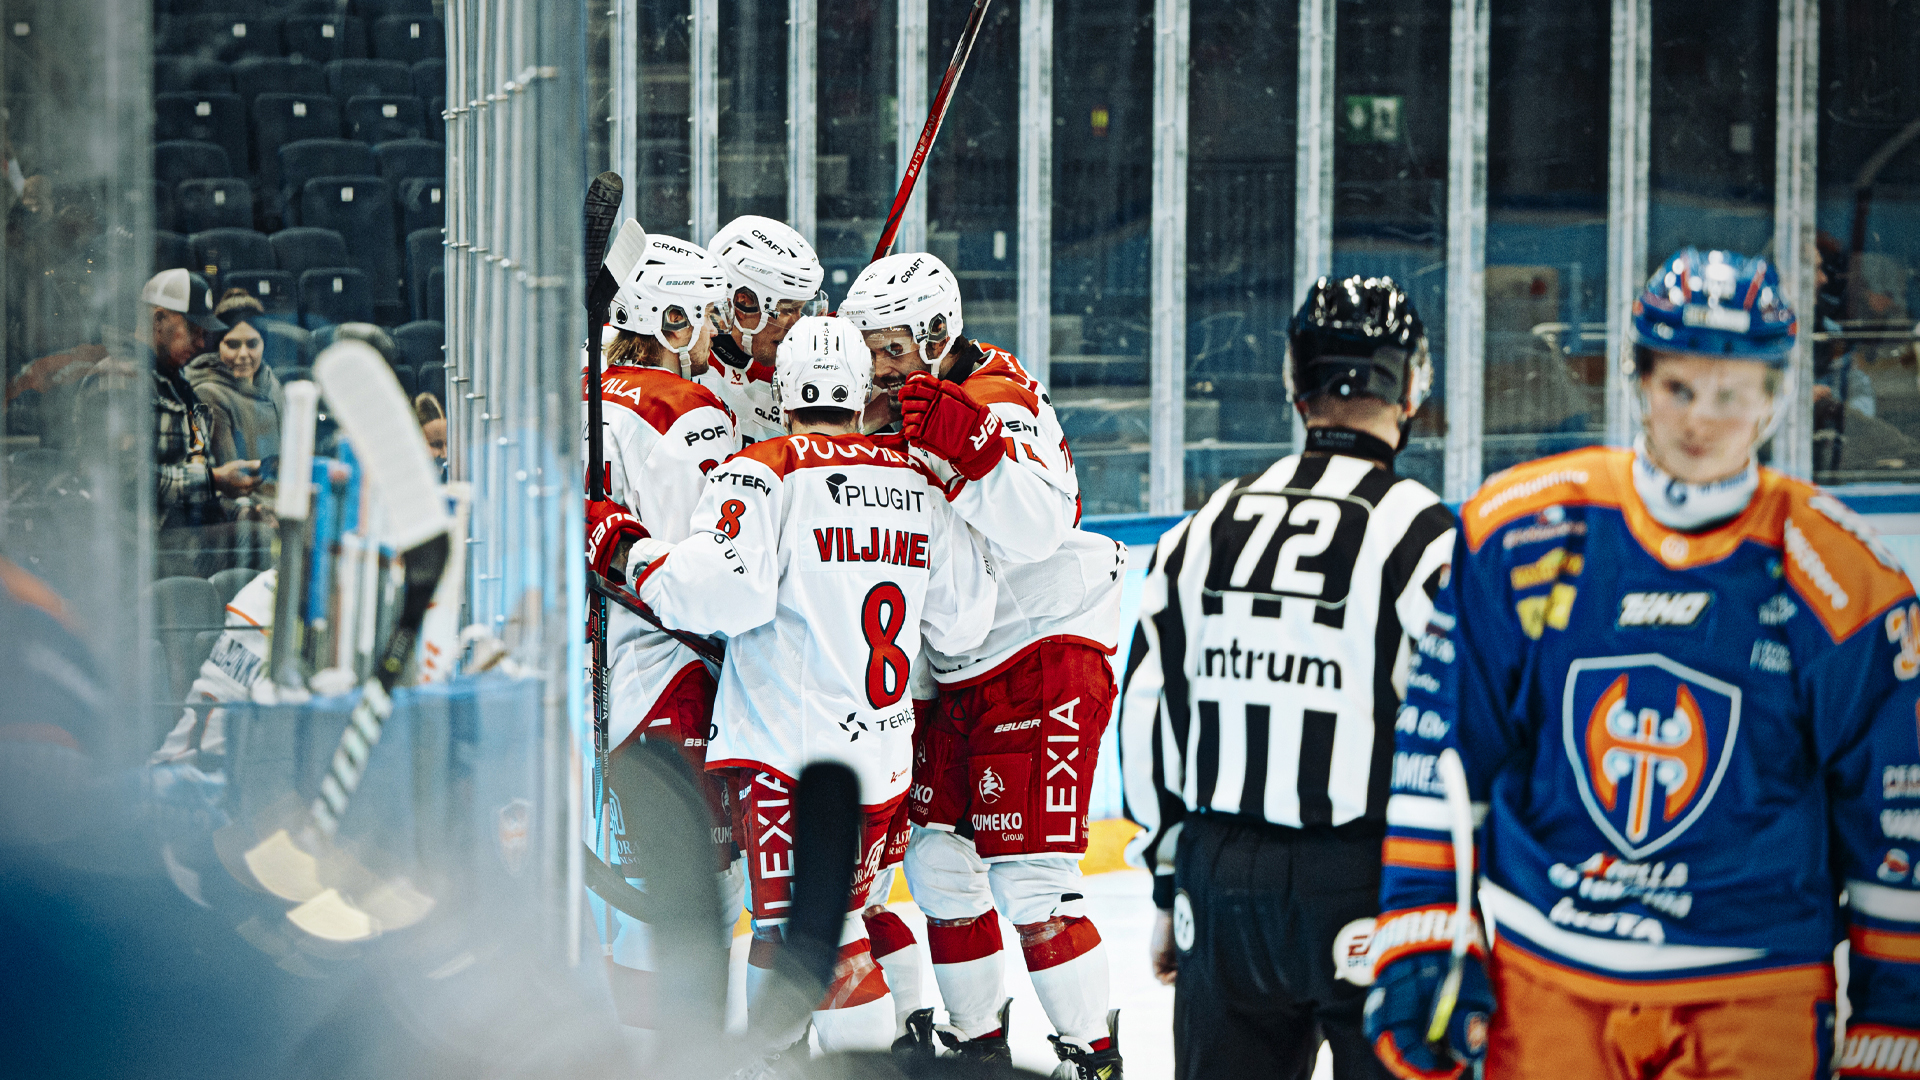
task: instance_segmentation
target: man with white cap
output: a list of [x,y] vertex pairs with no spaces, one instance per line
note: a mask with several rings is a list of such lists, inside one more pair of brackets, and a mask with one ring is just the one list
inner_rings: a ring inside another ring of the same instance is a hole
[[[82,387],[80,432],[101,431],[103,426],[89,422],[102,402],[103,391],[137,376],[141,352],[152,375],[153,431],[154,523],[161,530],[201,528],[227,520],[218,495],[241,496],[258,485],[256,461],[212,462],[210,416],[184,377],[184,367],[204,350],[206,332],[227,329],[213,313],[213,296],[203,277],[178,267],[155,274],[142,289],[143,321],[128,347],[133,354],[110,357],[95,368]],[[185,537],[180,544],[163,539],[160,549],[202,549],[211,546]],[[202,570],[196,559],[194,566],[177,568],[190,574]]]

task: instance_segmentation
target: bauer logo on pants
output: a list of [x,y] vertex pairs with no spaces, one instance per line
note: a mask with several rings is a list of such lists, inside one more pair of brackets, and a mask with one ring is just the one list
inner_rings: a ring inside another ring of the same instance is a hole
[[1563,704],[1563,741],[1583,803],[1600,830],[1629,858],[1641,859],[1673,842],[1704,814],[1725,775],[1739,732],[1741,689],[1656,654],[1578,660],[1569,666]]

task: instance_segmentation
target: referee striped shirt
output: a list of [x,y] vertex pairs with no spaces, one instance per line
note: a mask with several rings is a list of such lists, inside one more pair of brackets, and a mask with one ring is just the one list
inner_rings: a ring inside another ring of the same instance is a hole
[[1291,828],[1383,820],[1389,792],[1395,718],[1405,694],[1412,638],[1425,629],[1454,544],[1455,517],[1429,488],[1366,459],[1340,453],[1285,456],[1263,472],[1225,484],[1201,509],[1160,538],[1150,565],[1128,662],[1120,712],[1119,751],[1127,816],[1144,827],[1128,849],[1134,864],[1170,874],[1173,844],[1164,842],[1189,812],[1207,811],[1249,816]]

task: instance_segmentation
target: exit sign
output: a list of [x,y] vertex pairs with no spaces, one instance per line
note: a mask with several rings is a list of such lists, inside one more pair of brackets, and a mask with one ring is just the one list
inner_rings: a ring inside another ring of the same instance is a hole
[[1340,125],[1343,140],[1351,144],[1378,144],[1399,142],[1402,136],[1402,96],[1347,95],[1343,98]]

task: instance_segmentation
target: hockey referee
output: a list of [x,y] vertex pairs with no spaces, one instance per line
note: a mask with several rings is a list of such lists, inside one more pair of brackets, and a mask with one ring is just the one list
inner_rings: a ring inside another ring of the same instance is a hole
[[1372,970],[1365,954],[1377,904],[1395,722],[1404,698],[1412,637],[1424,632],[1453,547],[1455,518],[1432,491],[1392,470],[1409,422],[1430,388],[1432,373],[1425,331],[1406,294],[1388,278],[1318,281],[1290,325],[1285,381],[1307,427],[1304,451],[1222,486],[1199,511],[1160,538],[1151,563],[1127,665],[1118,742],[1128,816],[1144,828],[1129,848],[1129,860],[1152,869],[1158,918],[1150,952],[1157,976],[1175,985],[1175,1074],[1181,1080],[1258,1075],[1307,1080],[1323,1039],[1332,1043],[1335,1078],[1387,1077],[1362,1035],[1362,1008]]

